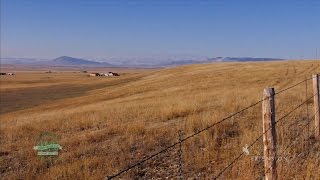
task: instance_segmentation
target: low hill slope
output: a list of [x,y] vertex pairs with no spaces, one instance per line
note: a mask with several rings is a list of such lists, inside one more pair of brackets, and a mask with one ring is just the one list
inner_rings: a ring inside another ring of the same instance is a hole
[[[33,101],[40,91],[25,91],[27,85],[47,87],[46,95],[38,100],[42,103],[1,114],[1,173],[4,178],[13,179],[24,178],[28,179],[45,178],[70,179],[101,179],[113,174],[177,141],[178,137],[178,130],[182,130],[184,137],[197,131],[249,105],[261,100],[263,88],[274,87],[278,91],[301,81],[320,71],[320,61],[283,61],[278,62],[244,63],[222,63],[193,65],[133,73],[126,73],[116,78],[105,78],[85,77],[85,75],[71,73],[46,75],[57,88],[50,88],[51,85],[43,82],[43,74],[26,74],[22,76],[17,75],[15,79],[1,79],[1,87],[17,85],[16,89],[0,88],[1,92],[8,91],[15,91],[15,102],[19,102],[19,98],[29,97],[26,101]],[[183,156],[183,176],[198,179],[211,179],[239,154],[245,146],[251,143],[262,133],[261,104],[257,105],[185,142],[182,147]],[[319,162],[315,156],[320,146],[318,142],[306,141],[299,137],[298,141],[287,149],[283,155],[291,161],[279,161],[279,177],[316,179],[315,175],[320,173]],[[121,176],[122,179],[178,178],[179,156],[177,147],[146,162]],[[262,153],[262,139],[250,149],[250,154],[242,157],[232,168],[223,174],[224,179],[235,179],[241,176],[250,179],[260,178],[263,170]],[[307,120],[306,106],[291,114],[284,122],[279,124],[278,135],[279,152],[284,151],[285,147],[291,142]],[[277,118],[281,117],[306,99],[306,94],[312,96],[312,82],[308,80],[306,89],[306,84],[302,84],[276,97]],[[53,162],[41,161],[32,148],[36,144],[40,133],[45,131],[60,135],[59,143],[63,148]],[[312,101],[308,103],[310,115],[313,108]],[[303,154],[301,159],[296,157],[307,150],[309,154]],[[311,123],[310,132],[315,127]],[[64,94],[57,98],[56,93]]]
[[83,59],[75,58],[66,56],[62,56],[55,59],[54,59],[50,62],[47,63],[51,65],[69,66],[112,66],[111,64],[98,62],[94,61],[91,61]]

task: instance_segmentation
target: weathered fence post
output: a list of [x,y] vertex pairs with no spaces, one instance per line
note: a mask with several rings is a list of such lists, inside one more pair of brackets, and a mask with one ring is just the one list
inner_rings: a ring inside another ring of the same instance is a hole
[[319,117],[320,119],[320,115],[319,100],[320,102],[319,93],[319,75],[317,74],[315,75],[313,75],[313,87],[314,99],[314,103],[315,119],[315,139],[320,140],[320,122]]
[[275,102],[274,97],[275,93],[274,88],[265,88],[263,94],[263,101],[262,105],[263,119],[263,132],[264,156],[264,160],[265,174],[266,180],[276,180],[277,178],[277,167],[276,160],[277,162],[276,149],[276,139],[275,118]]

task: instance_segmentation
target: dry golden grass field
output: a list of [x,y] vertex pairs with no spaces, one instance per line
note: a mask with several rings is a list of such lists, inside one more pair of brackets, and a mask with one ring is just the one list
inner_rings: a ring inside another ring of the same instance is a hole
[[[178,141],[178,130],[185,137],[206,127],[217,121],[262,99],[263,88],[274,87],[276,92],[311,77],[312,74],[320,73],[320,61],[280,61],[282,62],[222,63],[191,65],[172,68],[145,70],[123,70],[120,77],[87,77],[87,74],[64,70],[59,73],[48,74],[41,70],[27,71],[16,71],[16,76],[1,76],[1,88],[0,135],[1,139],[0,164],[1,179],[103,179]],[[182,179],[212,179],[238,155],[243,152],[243,147],[253,142],[262,132],[262,106],[261,103],[189,139],[182,144]],[[313,98],[304,105],[277,124],[277,141],[279,157],[278,164],[278,179],[320,179],[320,142],[312,139],[314,126],[313,120],[306,129],[308,104],[309,120],[314,115]],[[126,179],[178,179],[180,175],[179,170],[179,155],[177,146],[115,178]],[[245,154],[221,175],[219,179],[261,179],[263,175],[263,162],[261,158],[263,154],[262,138],[249,149],[250,154]],[[276,120],[293,109],[312,95],[312,81],[307,81],[307,93],[305,82],[276,96]],[[58,155],[50,160],[38,157],[34,148],[41,132],[50,132],[60,136],[59,143],[63,148]]]

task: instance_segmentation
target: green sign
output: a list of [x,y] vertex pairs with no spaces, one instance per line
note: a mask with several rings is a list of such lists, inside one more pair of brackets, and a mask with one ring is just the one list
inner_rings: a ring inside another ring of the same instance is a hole
[[42,156],[57,156],[60,149],[61,150],[62,150],[62,146],[57,143],[57,142],[59,138],[58,136],[52,133],[48,132],[44,132],[40,134],[37,145],[32,148],[37,151],[37,155]]
[[33,150],[34,149],[35,150],[39,150],[40,151],[53,149],[57,150],[61,150],[62,148],[63,147],[58,144],[47,144],[49,145],[38,146],[34,146]]

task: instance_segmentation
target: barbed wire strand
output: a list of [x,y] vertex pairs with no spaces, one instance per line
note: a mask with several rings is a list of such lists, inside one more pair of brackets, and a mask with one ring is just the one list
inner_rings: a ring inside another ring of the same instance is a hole
[[[157,156],[162,153],[163,153],[179,144],[211,128],[229,119],[234,116],[243,112],[259,104],[268,98],[270,97],[267,97],[240,110],[224,118],[219,121],[208,126],[186,137],[180,141],[173,144],[144,159],[126,168],[111,176],[108,176],[107,179],[112,179],[116,177],[145,162]],[[302,83],[308,80],[313,79],[311,78],[307,79],[306,79],[294,85],[279,91],[277,94],[276,92],[274,96],[290,89],[301,84]],[[300,107],[305,103],[302,103],[296,108],[288,114],[284,116],[286,116],[292,113],[292,112]],[[263,133],[259,139],[258,138],[254,141],[258,141],[263,135]],[[240,158],[242,155],[239,157]]]
[[171,145],[144,159],[139,162],[132,165],[125,169],[124,169],[117,173],[111,176],[108,176],[107,179],[112,179],[124,173],[133,168],[158,155],[172,148],[180,143],[181,143],[203,132],[223,122],[240,113],[257,105],[263,101],[264,100],[261,100],[249,106],[226,117],[215,123],[211,124],[211,125],[196,132],[182,139],[180,139],[182,140]]
[[[313,120],[314,119],[316,114],[314,114],[314,116],[307,121],[309,122],[304,126],[303,127],[300,132],[299,132],[297,136],[295,136],[291,142],[290,141],[289,145],[287,145],[285,149],[278,155],[276,156],[282,156],[283,154],[290,146],[296,139],[300,134],[301,136],[301,132],[304,130],[305,126],[306,128],[309,123],[310,125],[311,120]],[[270,171],[270,167],[268,168],[266,173]],[[264,174],[263,177],[265,176]],[[277,162],[277,159],[276,160]]]
[[[311,120],[313,120],[315,118],[316,114],[317,112],[318,114],[319,109],[312,117],[312,118],[309,119],[307,124],[304,126],[303,127],[297,136],[294,137],[292,141],[291,141],[289,145],[286,146],[286,147],[280,155],[282,155],[284,151],[286,151],[290,146],[296,139],[301,133],[304,128],[308,125],[310,124]],[[316,128],[315,126],[314,130]]]
[[302,81],[298,82],[298,83],[286,88],[281,90],[276,93],[275,94],[275,95],[280,94],[283,92],[284,92],[297,86],[309,80],[313,79],[313,77],[305,79]]
[[[295,124],[301,121],[302,120],[298,119],[293,123],[291,124]],[[261,175],[258,179],[262,179],[265,175],[265,173]],[[256,164],[260,164],[265,161],[261,161]],[[269,167],[266,173],[269,172],[270,167]],[[264,171],[265,171],[265,170],[264,169]]]
[[[310,153],[310,149],[308,152],[308,155],[307,156],[301,164],[302,166],[304,164],[306,160]],[[286,172],[283,176],[283,179],[286,179],[287,175],[287,174]],[[315,130],[318,126],[313,129]],[[308,122],[308,125],[310,122],[312,121]],[[305,128],[304,126],[303,130]],[[314,119],[313,117],[312,120]],[[314,117],[315,117],[315,116],[314,115]],[[295,141],[295,140],[294,139],[294,141]],[[299,160],[298,159],[298,161],[299,161]]]
[[280,118],[277,122],[276,120],[276,123],[280,121],[288,116],[296,110],[298,109],[306,103],[315,96],[318,94],[314,94],[314,95],[310,97],[305,101],[300,104],[288,113]]
[[315,116],[315,115],[310,119],[309,119],[307,124],[305,124],[302,128],[300,132],[299,130],[299,132],[293,139],[285,148],[279,155],[280,156],[282,156],[285,151],[292,145],[292,143],[296,141],[296,138],[300,136],[304,129],[310,124],[311,120],[313,120]]
[[[242,152],[242,153],[238,155],[235,159],[228,164],[223,170],[219,172],[217,176],[214,177],[214,179],[216,179],[221,176],[224,172],[234,164],[245,152]],[[303,105],[310,99],[314,97],[315,95],[311,97],[302,103],[300,104],[291,111],[286,114],[287,115],[282,116],[279,120],[275,122],[275,125],[280,122],[288,116],[293,112]],[[272,127],[270,127],[257,138],[246,148],[249,149],[259,140],[259,139],[263,137],[264,134],[268,132],[271,128]]]

